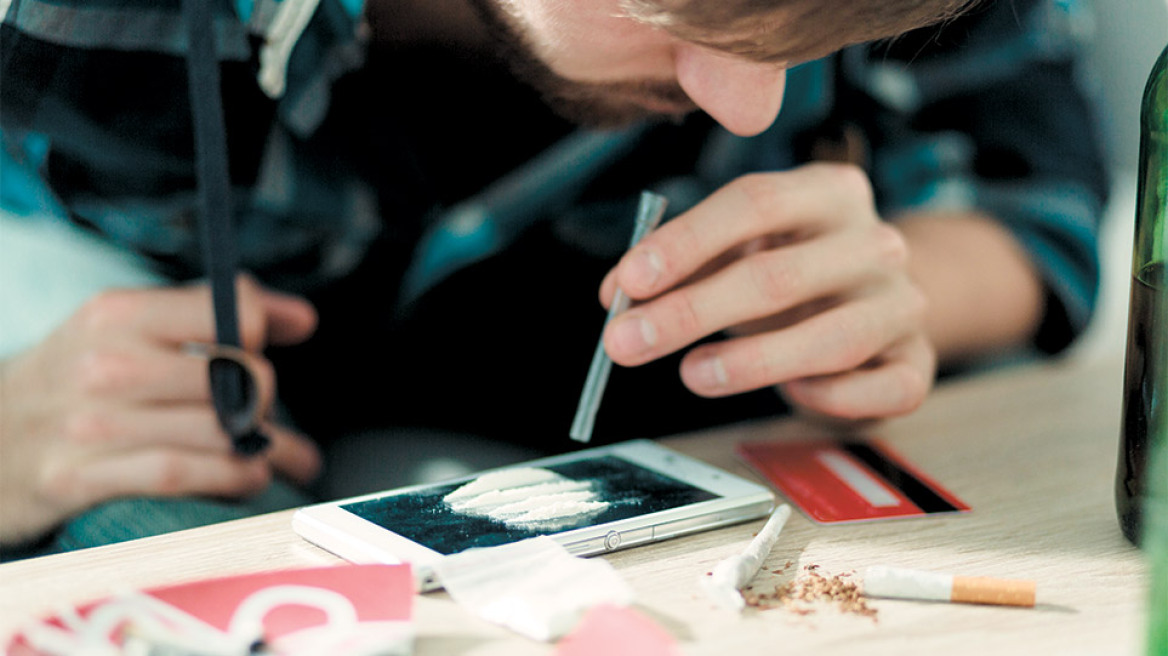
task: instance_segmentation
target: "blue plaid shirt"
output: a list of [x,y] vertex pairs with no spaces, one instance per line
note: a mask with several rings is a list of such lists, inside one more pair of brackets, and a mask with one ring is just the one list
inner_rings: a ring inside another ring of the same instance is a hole
[[[1099,277],[1096,240],[1108,183],[1077,61],[1090,21],[1081,0],[1000,0],[984,2],[969,15],[942,27],[920,30],[887,43],[858,46],[790,70],[785,105],[773,128],[754,138],[739,138],[714,128],[691,175],[645,182],[668,193],[673,209],[682,209],[735,177],[751,171],[780,170],[827,154],[856,160],[868,169],[884,217],[922,210],[980,210],[999,218],[1028,251],[1048,290],[1047,316],[1035,342],[1043,351],[1059,351],[1085,327],[1094,307]],[[0,205],[13,213],[57,216],[84,225],[152,258],[163,272],[178,279],[199,276],[200,258],[194,203],[193,153],[184,63],[185,39],[177,0],[10,0],[0,28]],[[363,65],[367,34],[359,0],[235,0],[219,8],[216,21],[242,263],[265,279],[297,291],[343,276],[359,262],[382,226],[375,190],[344,161],[329,158],[308,144],[329,109],[331,86],[340,76]]]
[[[73,220],[153,259],[163,273],[179,279],[200,273],[199,238],[195,201],[193,140],[184,59],[186,39],[180,4],[177,0],[109,0],[76,2],[13,0],[4,16],[0,42],[3,57],[0,123],[3,150],[0,204],[19,214],[48,213]],[[380,226],[374,192],[341,162],[325,162],[307,152],[307,141],[327,114],[333,81],[364,63],[365,42],[361,0],[239,0],[221,5],[215,20],[239,232],[240,259],[247,268],[268,273],[289,288],[302,288],[346,274],[360,259]]]

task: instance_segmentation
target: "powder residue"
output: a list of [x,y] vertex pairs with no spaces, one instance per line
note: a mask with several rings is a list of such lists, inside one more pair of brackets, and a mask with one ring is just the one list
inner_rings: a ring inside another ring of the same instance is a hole
[[521,467],[485,473],[473,480],[461,486],[444,497],[445,501],[450,502],[495,490],[511,488],[556,480],[567,480],[562,476],[548,469],[529,467]]
[[752,589],[743,590],[743,596],[747,605],[763,610],[780,608],[799,615],[807,615],[815,612],[817,605],[828,604],[843,613],[869,617],[876,622],[877,611],[867,605],[866,599],[862,596],[860,586],[851,579],[851,573],[830,576],[820,573],[818,565],[805,565],[802,574],[789,582],[775,587],[773,593],[762,593]]
[[530,499],[536,499],[564,493],[583,492],[593,499],[596,495],[591,492],[591,484],[586,481],[576,481],[565,478],[559,481],[542,483],[489,491],[473,496],[460,498],[453,501],[447,500],[453,510],[474,513],[481,511],[485,511],[497,506],[510,504]]
[[544,509],[550,506],[566,503],[588,502],[594,502],[595,496],[591,489],[580,489],[582,490],[554,494],[542,495],[498,506],[488,511],[489,516],[500,518],[515,515],[527,514]]
[[574,480],[543,468],[516,468],[485,474],[446,495],[444,499],[453,510],[473,515],[487,517],[511,527],[521,527],[537,530],[556,530],[567,526],[573,521],[598,514],[610,505],[599,498],[590,481]]
[[498,519],[510,525],[517,524],[526,524],[556,520],[560,520],[581,515],[597,513],[608,507],[606,502],[594,501],[561,501],[544,504],[522,513],[516,514],[493,512],[488,515],[493,518]]

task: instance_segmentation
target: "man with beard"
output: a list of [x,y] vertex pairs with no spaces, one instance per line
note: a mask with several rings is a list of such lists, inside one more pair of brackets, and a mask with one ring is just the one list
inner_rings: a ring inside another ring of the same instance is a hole
[[[924,400],[937,374],[998,356],[1063,351],[1090,319],[1098,273],[1094,239],[1107,184],[1076,66],[1082,11],[1076,2],[928,0],[590,0],[302,1],[50,3],[14,0],[3,5],[0,113],[3,143],[0,369],[0,541],[6,558],[90,546],[304,503],[314,495],[333,497],[572,448],[566,433],[602,319],[618,286],[636,302],[604,331],[604,346],[617,364],[596,429],[597,442],[657,435],[791,411],[853,422],[909,413]],[[238,349],[227,338],[203,256],[237,252]],[[635,195],[648,187],[670,198],[670,220],[625,255]],[[247,403],[231,408],[224,383],[209,381],[208,360],[240,373]],[[224,154],[203,148],[198,119],[221,111]],[[204,226],[207,199],[230,202],[230,232]],[[219,79],[201,88],[187,73],[209,67]],[[204,163],[222,175],[221,194],[209,193]],[[514,84],[487,51],[539,93]],[[595,129],[576,133],[559,116]]]

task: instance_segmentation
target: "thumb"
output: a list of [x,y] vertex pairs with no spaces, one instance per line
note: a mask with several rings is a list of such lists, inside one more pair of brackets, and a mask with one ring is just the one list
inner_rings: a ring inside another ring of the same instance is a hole
[[267,343],[274,345],[292,345],[305,341],[315,332],[318,322],[318,316],[313,304],[300,297],[267,290],[263,291],[263,303],[266,319]]
[[272,422],[266,422],[264,431],[271,439],[271,445],[265,455],[273,468],[295,484],[304,485],[311,483],[319,474],[322,466],[321,455],[315,443],[309,438],[286,426]]

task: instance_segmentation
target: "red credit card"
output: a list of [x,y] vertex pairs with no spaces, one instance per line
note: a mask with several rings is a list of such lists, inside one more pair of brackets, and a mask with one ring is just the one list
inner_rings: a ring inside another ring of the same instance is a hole
[[878,441],[816,441],[797,442],[757,442],[739,443],[737,453],[813,520],[820,523],[850,522],[968,512],[968,506],[885,445]]

